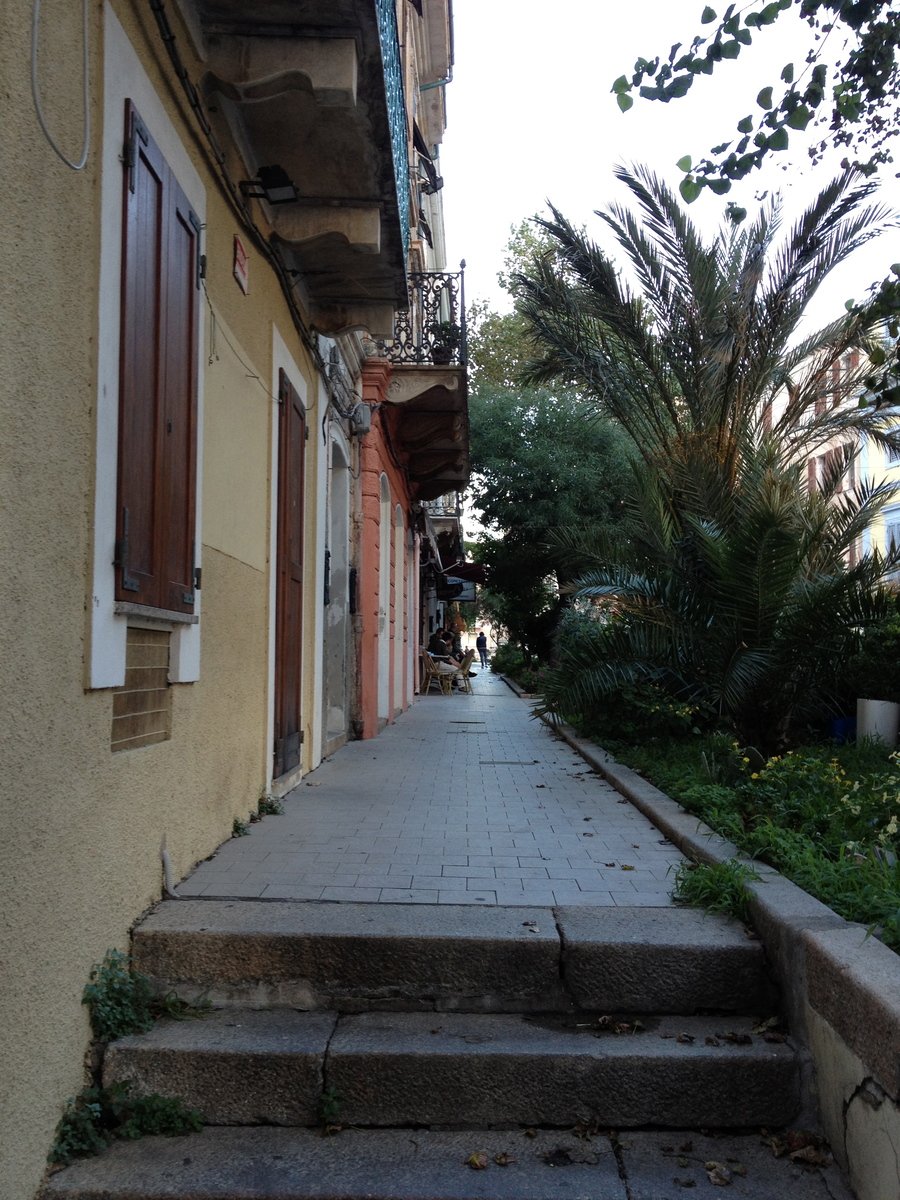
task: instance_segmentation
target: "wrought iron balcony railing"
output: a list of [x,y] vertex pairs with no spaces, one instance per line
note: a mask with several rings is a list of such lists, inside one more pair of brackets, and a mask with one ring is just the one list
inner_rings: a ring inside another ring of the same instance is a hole
[[395,317],[393,342],[382,344],[383,353],[392,363],[466,366],[466,322],[463,261],[458,272],[418,272],[409,274],[410,309],[398,311]]
[[423,506],[426,513],[432,518],[461,518],[461,507],[458,493],[453,492],[433,500],[426,501]]

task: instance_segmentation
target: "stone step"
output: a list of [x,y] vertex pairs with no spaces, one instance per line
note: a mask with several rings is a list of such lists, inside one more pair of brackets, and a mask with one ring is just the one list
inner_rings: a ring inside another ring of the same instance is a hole
[[[151,1033],[124,1039],[110,1045],[104,1069],[105,1081],[131,1079],[136,1093],[161,1092],[198,1108],[210,1124],[309,1124],[315,1120],[317,1100],[324,1089],[335,1089],[340,1098],[338,1121],[356,1126],[439,1126],[474,1127],[502,1124],[572,1126],[581,1116],[596,1117],[602,1125],[619,1128],[647,1125],[726,1127],[786,1124],[798,1106],[798,1071],[793,1048],[751,1035],[747,1018],[648,1017],[640,1032],[615,1033],[574,1017],[444,1013],[365,1013],[338,1017],[324,1013],[225,1011],[193,1023],[161,1021]],[[735,1044],[719,1034],[749,1036],[749,1044]]]
[[547,908],[198,900],[165,902],[135,930],[133,951],[136,963],[162,993],[173,990],[188,1000],[203,992],[216,1006],[322,1008],[356,1012],[376,1009],[485,1012],[562,1011],[576,1007],[606,1011],[692,1013],[703,1009],[751,1013],[770,1010],[776,1001],[766,974],[762,944],[749,939],[740,924],[695,910],[675,908]]
[[[704,1164],[710,1160],[747,1172],[735,1174],[733,1191],[754,1200],[852,1200],[834,1166],[822,1172],[805,1170],[785,1157],[776,1160],[759,1135],[713,1137],[696,1133],[644,1132],[612,1137],[597,1135],[588,1140],[557,1131],[540,1131],[528,1138],[519,1131],[436,1132],[421,1130],[349,1130],[325,1139],[309,1130],[262,1127],[251,1129],[208,1128],[195,1136],[120,1142],[99,1158],[80,1161],[50,1177],[42,1200],[372,1200],[629,1200],[683,1200],[685,1183],[704,1195],[713,1192]],[[487,1155],[487,1169],[472,1170],[465,1161],[481,1151]],[[506,1154],[515,1160],[504,1167],[495,1163],[494,1158]]]

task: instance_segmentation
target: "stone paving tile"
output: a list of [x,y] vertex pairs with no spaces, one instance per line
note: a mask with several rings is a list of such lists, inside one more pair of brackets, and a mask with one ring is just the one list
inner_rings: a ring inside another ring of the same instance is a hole
[[480,673],[472,696],[425,696],[376,739],[346,745],[308,777],[285,799],[285,814],[252,825],[247,837],[226,841],[214,857],[200,864],[179,889],[186,895],[430,904],[660,906],[671,905],[672,868],[683,858],[648,821],[544,726],[531,718],[529,707],[492,674]]

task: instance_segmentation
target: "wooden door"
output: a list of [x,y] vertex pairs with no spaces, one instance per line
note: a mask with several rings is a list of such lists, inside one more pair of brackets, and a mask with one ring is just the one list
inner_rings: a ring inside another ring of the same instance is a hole
[[280,777],[299,765],[301,744],[302,626],[304,481],[304,460],[306,433],[305,411],[299,396],[282,370],[280,376],[280,392],[277,565],[274,777]]

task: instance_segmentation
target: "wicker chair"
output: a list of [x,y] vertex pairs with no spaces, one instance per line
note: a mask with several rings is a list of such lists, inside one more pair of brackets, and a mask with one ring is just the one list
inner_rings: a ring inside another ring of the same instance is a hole
[[455,678],[461,681],[464,686],[465,690],[468,694],[473,694],[473,690],[469,676],[476,652],[471,650],[466,652],[457,672]]
[[424,648],[421,653],[423,672],[422,688],[426,695],[432,685],[436,685],[442,694],[449,695],[453,674],[439,672],[436,663]]

